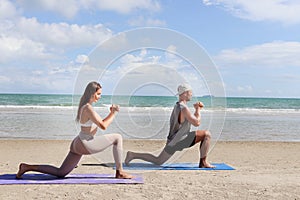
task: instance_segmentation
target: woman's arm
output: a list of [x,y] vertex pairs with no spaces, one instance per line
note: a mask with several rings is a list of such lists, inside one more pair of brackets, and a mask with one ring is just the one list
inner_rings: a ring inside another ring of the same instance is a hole
[[104,119],[103,120],[102,119],[104,128],[101,128],[104,130],[111,124],[114,118],[115,114],[115,113],[119,111],[119,106],[117,105],[112,105],[110,108],[110,112],[108,116]]
[[95,112],[91,105],[87,105],[85,109],[86,109],[85,112],[90,120],[94,123],[99,127],[104,130],[106,130],[110,124],[111,124],[113,120],[115,115],[114,115],[118,110],[119,112],[119,107],[114,105],[110,108],[110,112],[107,117],[106,117],[103,119]]

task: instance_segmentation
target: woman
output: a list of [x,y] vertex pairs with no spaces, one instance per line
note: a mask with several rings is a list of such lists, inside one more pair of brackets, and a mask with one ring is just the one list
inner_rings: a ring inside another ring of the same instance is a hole
[[113,145],[113,156],[115,161],[116,167],[116,172],[115,177],[123,179],[132,178],[132,176],[124,172],[122,168],[122,148],[123,150],[122,138],[120,134],[108,134],[97,136],[95,136],[98,127],[104,130],[111,124],[114,118],[114,114],[119,111],[119,105],[112,105],[110,108],[110,112],[106,118],[102,119],[94,110],[92,106],[93,103],[98,101],[101,98],[102,88],[100,84],[96,82],[90,82],[87,86],[79,104],[76,120],[80,123],[81,127],[81,131],[77,137],[73,140],[70,146],[70,150],[67,156],[62,164],[59,168],[53,166],[47,165],[31,165],[23,163],[19,164],[19,170],[15,178],[21,178],[23,174],[29,171],[34,171],[52,175],[59,177],[64,177],[72,171],[76,166],[80,160],[83,154],[84,155],[92,154],[100,152]]

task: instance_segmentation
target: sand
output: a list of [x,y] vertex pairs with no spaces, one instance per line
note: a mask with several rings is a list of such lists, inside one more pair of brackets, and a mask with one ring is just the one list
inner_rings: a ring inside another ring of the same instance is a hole
[[[0,199],[10,200],[15,199],[294,199],[300,199],[300,142],[218,142],[209,154],[209,161],[214,162],[224,162],[237,169],[233,171],[205,171],[201,170],[193,171],[129,171],[141,174],[144,178],[144,184],[130,185],[0,185]],[[67,153],[70,141],[46,140],[0,140],[0,174],[12,173],[16,173],[19,163],[22,162],[41,164],[47,163],[59,166]],[[101,163],[110,162],[112,153],[111,149],[98,155],[92,156],[84,156],[73,173],[114,173],[113,169],[98,165]],[[163,141],[141,141],[129,140],[124,142],[124,150],[143,150],[152,152],[163,147]],[[181,154],[175,161],[178,162],[197,162],[199,158],[197,145]]]

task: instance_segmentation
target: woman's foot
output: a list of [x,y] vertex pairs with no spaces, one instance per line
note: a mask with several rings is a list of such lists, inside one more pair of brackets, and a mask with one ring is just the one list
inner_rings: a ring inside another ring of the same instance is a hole
[[125,165],[128,166],[130,162],[133,158],[132,157],[132,152],[128,151],[126,155],[125,161]]
[[132,179],[133,177],[133,176],[124,172],[125,171],[116,170],[116,174],[115,177],[119,179]]
[[24,163],[21,163],[19,166],[19,170],[16,175],[17,180],[18,179],[21,179],[23,174],[28,171],[28,167],[30,166]]

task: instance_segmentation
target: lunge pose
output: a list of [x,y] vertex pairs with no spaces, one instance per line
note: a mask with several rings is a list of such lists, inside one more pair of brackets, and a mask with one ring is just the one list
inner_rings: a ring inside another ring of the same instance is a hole
[[113,155],[115,162],[116,167],[116,171],[115,178],[132,178],[132,176],[124,172],[122,168],[122,159],[123,141],[121,135],[116,133],[114,134],[107,134],[96,136],[97,126],[104,130],[111,124],[114,118],[115,113],[119,111],[119,105],[112,105],[110,108],[110,112],[106,118],[102,119],[95,111],[92,106],[93,103],[98,101],[101,98],[102,88],[100,84],[96,82],[90,82],[87,86],[82,97],[81,97],[78,109],[76,120],[80,123],[81,127],[81,131],[77,137],[75,137],[70,146],[70,150],[67,156],[59,168],[54,166],[48,165],[31,165],[23,163],[19,164],[19,170],[17,173],[16,178],[22,178],[23,174],[29,171],[34,171],[52,175],[59,177],[63,177],[70,173],[76,166],[80,160],[83,155],[94,154],[102,151],[111,146],[113,146]]
[[207,156],[210,144],[211,135],[209,131],[205,130],[190,131],[191,124],[195,126],[199,126],[201,121],[201,115],[200,111],[204,106],[202,102],[198,102],[194,104],[195,112],[192,114],[186,103],[191,100],[192,96],[192,91],[191,87],[187,84],[183,84],[178,86],[178,90],[179,100],[174,107],[170,119],[170,125],[169,136],[168,134],[166,145],[162,152],[157,156],[147,153],[141,153],[128,151],[125,160],[125,164],[128,165],[131,161],[135,159],[139,159],[159,165],[165,163],[176,151],[180,151],[186,148],[193,147],[196,143],[200,143],[200,155],[199,168],[213,168],[214,166],[210,164],[207,160]]

